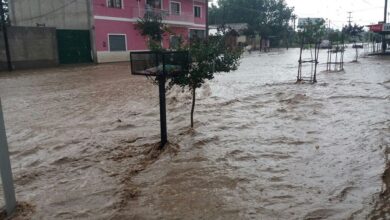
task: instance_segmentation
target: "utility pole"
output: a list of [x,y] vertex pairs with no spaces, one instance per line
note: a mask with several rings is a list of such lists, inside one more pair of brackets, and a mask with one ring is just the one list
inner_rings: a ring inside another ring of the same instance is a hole
[[384,15],[384,23],[387,23],[387,12],[388,4],[388,0],[385,0],[385,4]]
[[[382,40],[382,52],[385,53],[387,48],[386,39],[386,35],[387,34],[383,33]],[[388,4],[388,0],[385,0],[384,16],[384,25],[386,24],[387,20],[387,12]]]
[[3,33],[5,48],[7,62],[7,66],[9,71],[12,71],[13,68],[12,65],[10,51],[8,39],[7,29],[7,25],[5,19],[5,14],[3,2],[4,1],[0,0],[0,12],[1,22],[1,26]]
[[349,16],[348,17],[348,23],[350,27],[352,23],[352,12],[348,12]]
[[205,15],[206,23],[206,39],[208,39],[209,35],[209,0],[206,0],[206,8],[205,12],[206,11]]

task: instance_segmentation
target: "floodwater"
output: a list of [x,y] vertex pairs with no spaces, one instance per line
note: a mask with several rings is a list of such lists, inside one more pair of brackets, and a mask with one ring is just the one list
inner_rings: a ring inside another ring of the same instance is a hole
[[[276,51],[266,54],[253,53],[244,55],[239,71],[219,75],[198,92],[194,129],[189,129],[190,95],[178,89],[170,90],[167,99],[169,146],[162,152],[156,149],[159,139],[159,116],[157,87],[144,77],[130,75],[127,63],[28,71],[0,76],[0,93],[2,98],[18,200],[28,203],[33,210],[23,218],[30,219],[381,219],[390,219],[388,175],[384,175],[390,150],[390,59],[370,57],[360,59],[359,63],[348,63],[355,54],[351,48],[346,55],[345,71],[327,73],[323,64],[319,65],[318,84],[295,84],[297,69],[298,49]],[[319,57],[326,58],[323,50]]]

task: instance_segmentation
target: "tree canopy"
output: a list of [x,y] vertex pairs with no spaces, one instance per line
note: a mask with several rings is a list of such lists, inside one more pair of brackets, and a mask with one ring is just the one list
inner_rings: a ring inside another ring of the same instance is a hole
[[259,34],[264,37],[275,36],[279,37],[284,35],[289,30],[289,23],[293,16],[294,7],[288,7],[284,0],[218,0],[218,6],[212,5],[209,11],[209,20],[210,24],[219,25],[230,23],[248,23],[247,35]]
[[364,26],[360,26],[356,24],[352,25],[350,24],[343,27],[342,32],[345,34],[355,42],[357,39],[357,38],[359,39],[363,36],[361,35],[364,31]]
[[225,44],[227,35],[222,36],[218,35],[205,40],[206,39],[200,39],[193,41],[188,49],[187,48],[192,59],[189,66],[189,71],[179,75],[170,79],[170,86],[176,85],[184,89],[189,89],[192,94],[191,123],[191,127],[194,127],[194,122],[193,118],[196,99],[196,90],[204,85],[205,82],[214,78],[215,73],[220,72],[230,72],[237,69],[239,65],[239,61],[243,51],[239,49],[230,47]]
[[[184,44],[184,42],[180,40],[177,50],[182,51],[188,51],[190,58],[188,71],[168,79],[170,87],[177,85],[183,89],[187,88],[192,94],[191,123],[191,127],[195,126],[193,118],[195,108],[196,96],[196,89],[201,88],[206,81],[213,79],[216,72],[230,72],[237,69],[242,52],[241,49],[228,46],[226,43],[228,35],[219,35],[203,39],[199,38],[195,38],[191,40],[190,44]],[[160,43],[163,38],[164,34],[169,33],[174,34],[162,22],[162,17],[160,14],[152,13],[147,13],[144,17],[138,20],[135,29],[139,31],[141,35],[146,36],[149,48],[153,51],[164,51]],[[159,80],[158,76],[155,80]]]
[[325,25],[324,26],[325,22],[323,19],[317,21],[313,21],[309,19],[308,18],[304,25],[299,27],[298,35],[300,39],[303,43],[313,44],[318,43],[321,41],[325,34],[326,30]]

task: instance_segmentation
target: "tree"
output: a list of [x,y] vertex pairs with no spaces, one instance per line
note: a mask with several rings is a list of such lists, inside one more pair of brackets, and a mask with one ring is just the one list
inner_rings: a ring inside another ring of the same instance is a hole
[[199,39],[191,43],[189,49],[190,57],[193,59],[190,63],[190,67],[188,72],[171,78],[170,82],[170,86],[177,85],[183,89],[188,88],[192,95],[191,118],[191,127],[194,128],[194,122],[193,118],[196,101],[196,90],[201,87],[208,80],[213,79],[216,72],[229,72],[237,69],[242,52],[241,50],[228,47],[225,44],[225,36],[216,36],[207,40]]
[[210,13],[209,18],[211,24],[220,25],[228,23],[248,23],[248,29],[246,33],[251,36],[258,34],[265,38],[273,37],[281,39],[287,37],[289,30],[289,23],[293,15],[294,8],[288,7],[284,0],[218,0],[218,7],[213,4],[209,10]]
[[355,49],[355,60],[353,60],[353,62],[357,62],[358,60],[358,47],[360,47],[356,44],[358,39],[359,40],[360,40],[362,36],[361,35],[363,31],[364,33],[364,26],[360,26],[356,24],[353,25],[353,27],[351,24],[344,26],[342,31],[347,37],[348,35],[349,40],[352,40],[353,44],[353,46]]
[[147,41],[149,49],[153,51],[158,51],[163,50],[162,45],[161,47],[161,42],[165,33],[170,32],[166,25],[162,23],[163,17],[163,13],[151,10],[145,13],[144,17],[139,19],[135,25],[135,29],[139,31],[142,36],[147,37]]
[[[225,45],[226,35],[220,35],[206,39],[195,38],[190,45],[184,45],[183,41],[179,39],[179,48],[176,50],[188,51],[192,59],[189,62],[189,71],[174,77],[169,78],[169,88],[176,85],[184,89],[187,87],[192,94],[191,123],[192,128],[194,125],[193,118],[196,100],[196,89],[201,88],[206,81],[213,79],[216,72],[228,72],[237,69],[240,56],[241,58],[242,51]],[[148,38],[148,42],[149,48],[153,51],[160,51],[164,50],[160,43],[165,33],[170,31],[162,22],[162,15],[151,11],[150,13],[146,13],[144,17],[137,22],[135,29]],[[222,33],[227,33],[224,29]]]

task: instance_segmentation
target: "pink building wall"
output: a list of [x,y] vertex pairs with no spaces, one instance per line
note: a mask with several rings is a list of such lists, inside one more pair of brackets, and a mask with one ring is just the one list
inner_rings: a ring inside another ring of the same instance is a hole
[[96,28],[95,29],[95,43],[97,51],[108,51],[109,49],[108,34],[125,34],[127,42],[127,50],[144,50],[147,48],[146,41],[143,36],[140,35],[138,31],[134,29],[134,23],[127,22],[115,21],[96,20],[95,23]]
[[[146,39],[139,34],[137,30],[133,28],[139,16],[142,17],[144,13],[146,2],[146,0],[140,0],[138,5],[137,0],[122,0],[122,9],[107,7],[107,0],[95,0],[93,5],[95,40],[95,45],[97,52],[109,52],[108,34],[122,34],[126,35],[127,50],[132,51],[147,50]],[[206,12],[205,3],[200,0],[172,0],[172,1],[181,3],[181,15],[177,16],[169,15],[164,17],[164,21],[173,32],[177,35],[181,35],[184,40],[188,41],[190,28],[191,29],[205,30],[206,17],[205,14]],[[201,18],[195,18],[194,13],[194,5],[201,6]],[[170,8],[170,0],[163,0],[163,10],[169,12]],[[163,40],[163,45],[165,48],[169,48],[170,36],[166,35]]]

